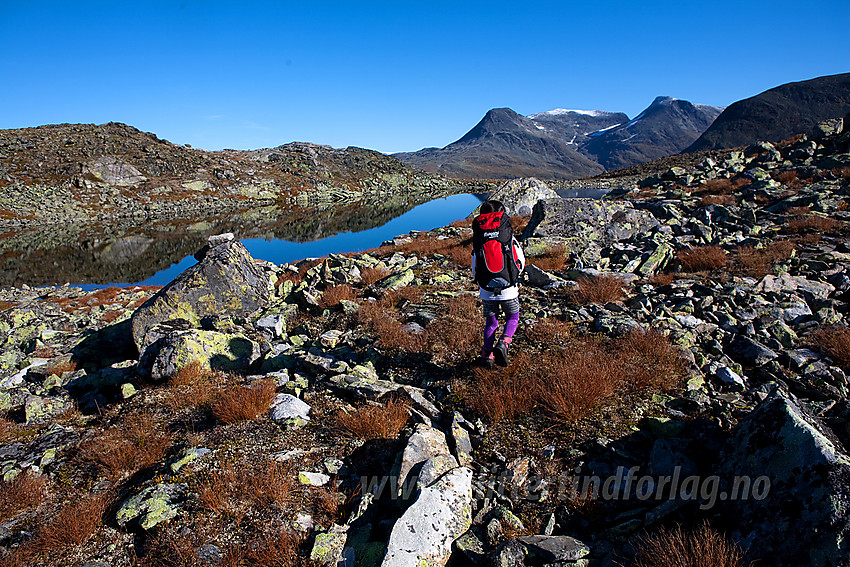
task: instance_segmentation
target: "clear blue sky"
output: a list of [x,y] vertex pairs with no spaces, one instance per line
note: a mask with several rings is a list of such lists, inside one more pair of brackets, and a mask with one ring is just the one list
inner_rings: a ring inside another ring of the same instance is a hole
[[289,1],[143,0],[76,1],[0,0],[0,129],[66,122],[124,122],[176,143],[209,149],[270,147],[297,140],[340,146],[356,145],[389,153],[445,145],[464,135],[491,107],[509,107],[523,115],[559,108],[614,110],[635,116],[659,94],[722,107],[783,83],[850,71],[850,0],[725,2],[487,1]]

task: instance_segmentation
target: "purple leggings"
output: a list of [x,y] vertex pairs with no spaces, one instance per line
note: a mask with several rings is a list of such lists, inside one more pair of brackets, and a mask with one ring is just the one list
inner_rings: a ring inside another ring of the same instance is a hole
[[519,304],[518,299],[504,301],[484,301],[485,328],[484,333],[484,343],[482,349],[482,356],[488,356],[492,351],[495,341],[496,332],[499,326],[498,313],[501,309],[506,315],[506,320],[502,340],[509,345],[516,331],[519,320]]

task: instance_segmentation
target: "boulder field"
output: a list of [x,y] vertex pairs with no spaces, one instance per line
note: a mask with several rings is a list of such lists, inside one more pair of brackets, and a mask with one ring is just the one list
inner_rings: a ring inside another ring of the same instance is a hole
[[0,552],[4,563],[23,565],[389,565],[614,566],[650,558],[665,531],[679,525],[688,534],[705,525],[749,560],[765,565],[849,566],[850,454],[848,294],[850,290],[850,135],[834,125],[815,137],[749,147],[645,178],[600,200],[559,199],[539,180],[513,181],[496,193],[518,216],[514,219],[530,263],[521,288],[521,323],[505,370],[476,367],[482,321],[469,270],[468,222],[398,237],[374,250],[278,265],[253,259],[233,235],[214,236],[196,256],[199,262],[162,288],[126,287],[86,292],[70,286],[0,289]]

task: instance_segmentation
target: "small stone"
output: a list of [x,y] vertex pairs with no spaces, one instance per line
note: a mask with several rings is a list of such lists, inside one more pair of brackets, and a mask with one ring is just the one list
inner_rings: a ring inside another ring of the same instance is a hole
[[270,408],[270,418],[276,423],[298,427],[302,426],[310,421],[309,413],[311,409],[309,405],[295,396],[287,393],[281,393],[276,396]]
[[123,399],[128,399],[134,396],[137,392],[137,391],[133,384],[129,383],[125,383],[121,385],[121,394]]
[[307,471],[300,471],[298,475],[299,482],[302,484],[312,486],[323,486],[330,481],[330,476],[322,473],[311,472]]

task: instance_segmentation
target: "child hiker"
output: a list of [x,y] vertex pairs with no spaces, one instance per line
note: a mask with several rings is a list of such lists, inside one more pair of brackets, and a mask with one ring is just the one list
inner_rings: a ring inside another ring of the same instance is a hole
[[[473,222],[473,237],[472,270],[474,280],[479,286],[479,294],[482,300],[485,320],[484,340],[479,362],[486,367],[491,368],[494,362],[501,366],[508,366],[508,350],[519,321],[519,300],[518,279],[525,266],[524,254],[514,237],[510,218],[501,202],[488,200],[481,205],[478,215]],[[499,324],[498,315],[501,310],[506,318],[503,334],[496,344],[496,334]]]

